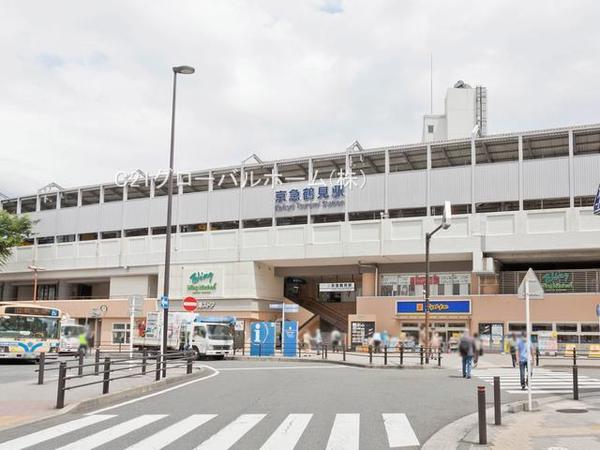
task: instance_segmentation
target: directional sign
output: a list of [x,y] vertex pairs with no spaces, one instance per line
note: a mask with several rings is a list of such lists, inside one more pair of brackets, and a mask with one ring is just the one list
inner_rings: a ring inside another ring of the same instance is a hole
[[541,284],[538,279],[534,271],[530,268],[526,274],[523,280],[518,289],[518,294],[519,298],[524,299],[525,297],[525,286],[528,281],[529,283],[529,299],[544,299],[544,291]]
[[187,297],[183,299],[183,308],[187,311],[194,312],[197,308],[198,303],[197,301],[194,297]]
[[[285,304],[285,312],[288,313],[297,313],[299,310],[299,305],[295,304]],[[282,303],[279,303],[275,304],[270,304],[270,309],[278,310],[282,310],[283,309],[283,305]]]
[[168,309],[169,307],[169,298],[166,296],[161,296],[160,301],[160,307],[163,309]]

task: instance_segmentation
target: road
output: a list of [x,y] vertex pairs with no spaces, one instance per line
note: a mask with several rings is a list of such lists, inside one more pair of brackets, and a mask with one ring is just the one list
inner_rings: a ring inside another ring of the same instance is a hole
[[[84,448],[123,449],[138,443],[144,448],[192,449],[204,444],[201,448],[259,449],[266,444],[278,449],[292,448],[303,449],[345,448],[386,449],[391,447],[416,448],[444,425],[474,411],[477,380],[463,380],[453,371],[442,369],[410,370],[354,368],[329,364],[256,361],[206,362],[215,369],[213,377],[130,403],[85,415],[69,414],[0,433],[0,449],[14,449],[33,444],[32,449]],[[76,422],[73,431],[52,428],[81,418],[90,424],[79,428],[82,422]],[[143,441],[155,433],[159,434]],[[22,437],[25,441],[14,441]]]

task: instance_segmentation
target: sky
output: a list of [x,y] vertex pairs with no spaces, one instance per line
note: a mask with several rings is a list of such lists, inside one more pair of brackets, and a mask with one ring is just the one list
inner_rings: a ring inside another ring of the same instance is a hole
[[420,141],[423,114],[430,113],[430,54],[433,58],[433,113],[442,113],[445,90],[459,80],[488,87],[488,134],[600,122],[600,27],[600,1],[397,1],[393,0],[137,1],[44,1],[3,0],[0,5],[0,193],[10,196],[30,194],[51,182],[67,187],[110,182],[118,172],[139,169],[153,175],[168,167],[172,89],[172,65],[194,65],[196,74],[178,77],[175,169],[185,171],[235,165],[254,152],[265,160],[344,151],[355,139],[365,147],[412,143]]

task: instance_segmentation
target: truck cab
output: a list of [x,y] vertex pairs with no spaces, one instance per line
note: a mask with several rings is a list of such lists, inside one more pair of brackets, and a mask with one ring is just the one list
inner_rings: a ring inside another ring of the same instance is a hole
[[228,322],[219,322],[213,321],[209,322],[205,322],[201,320],[192,321],[189,339],[189,348],[193,350],[197,359],[199,359],[204,356],[213,356],[220,359],[233,354],[233,336],[232,325]]

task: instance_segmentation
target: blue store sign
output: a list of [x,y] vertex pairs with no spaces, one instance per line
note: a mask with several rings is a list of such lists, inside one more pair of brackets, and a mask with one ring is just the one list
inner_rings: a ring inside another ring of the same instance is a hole
[[251,333],[251,356],[273,356],[275,351],[276,330],[275,322],[256,322],[252,324]]
[[[467,299],[468,300],[433,300],[429,302],[429,310],[430,314],[471,314],[471,301]],[[396,300],[396,314],[424,314],[425,308],[425,301],[414,301]]]
[[283,336],[283,356],[288,357],[295,357],[296,355],[297,342],[298,330],[298,321],[285,321]]

